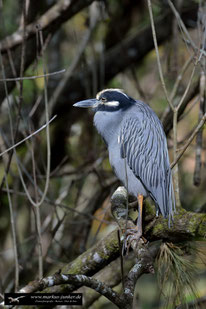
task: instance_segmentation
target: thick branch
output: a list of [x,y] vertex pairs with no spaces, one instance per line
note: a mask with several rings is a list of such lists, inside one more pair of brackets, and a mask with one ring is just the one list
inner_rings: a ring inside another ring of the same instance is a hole
[[35,287],[37,289],[33,290],[33,292],[36,290],[42,290],[48,287],[57,286],[67,284],[71,284],[75,286],[76,288],[82,285],[89,287],[95,290],[99,293],[107,298],[112,302],[118,306],[120,309],[122,306],[122,302],[118,294],[118,293],[113,290],[108,286],[102,282],[96,279],[83,275],[77,275],[63,274],[57,273],[52,276],[47,277],[40,280],[31,282],[30,284],[19,291],[21,293],[27,293],[31,292],[31,286]]
[[[202,213],[196,213],[187,211],[182,208],[174,215],[174,219],[171,228],[168,227],[168,220],[163,218],[160,214],[157,218],[156,216],[155,209],[147,200],[144,203],[144,235],[148,240],[153,241],[162,239],[166,241],[177,242],[191,239],[195,240],[199,239],[205,239],[206,235],[206,214]],[[121,228],[124,228],[125,224],[125,215],[127,199],[127,193],[125,187],[119,187],[115,192],[112,199],[112,211]],[[129,220],[128,223],[128,228],[134,228],[134,223]]]
[[[132,37],[126,39],[117,45],[112,49],[108,50],[105,55],[105,65],[104,69],[105,73],[104,79],[104,83],[107,84],[111,78],[131,65],[140,61],[147,53],[153,49],[152,35],[150,25],[145,28]],[[35,38],[34,36],[36,29],[35,25],[40,24],[43,30],[44,36],[53,35],[59,28],[61,24],[73,16],[80,10],[92,3],[92,0],[82,1],[83,0],[73,1],[65,0],[57,4],[48,11],[44,15],[41,19],[29,25],[26,31],[27,35],[25,69],[32,63],[36,56]],[[61,97],[56,107],[58,109],[58,113],[61,113],[62,105],[64,105],[64,114],[68,112],[71,106],[68,101],[72,103],[85,97],[85,80],[89,85],[89,80],[92,80],[92,68],[95,66],[98,70],[101,66],[101,56],[96,62],[92,64],[73,76],[63,92]],[[159,44],[168,39],[172,32],[172,23],[171,12],[167,11],[164,16],[160,16],[155,22],[155,26],[157,33],[157,39]],[[20,65],[19,50],[22,36],[21,31],[18,31],[9,38],[10,43],[9,43],[12,48],[14,63],[17,72],[19,72]],[[197,6],[195,3],[185,10],[182,17],[185,23],[189,20],[196,20]],[[5,55],[6,77],[12,77],[12,71]],[[2,85],[0,83],[0,95],[3,99],[5,95]],[[13,88],[15,83],[8,83],[9,93]],[[1,45],[4,51],[8,45],[2,40]],[[97,76],[100,80],[100,75],[98,72]],[[96,81],[99,86],[101,81]],[[55,12],[56,5],[58,9],[56,13]],[[66,6],[61,7],[62,3]]]
[[58,272],[51,276],[38,280],[31,282],[26,286],[19,291],[19,293],[29,293],[37,291],[41,291],[47,288],[62,285],[68,284],[72,284],[76,288],[82,285],[90,288],[109,299],[111,302],[120,308],[127,309],[131,309],[132,307],[135,286],[138,279],[142,274],[147,273],[154,273],[153,262],[156,255],[159,249],[159,245],[154,245],[149,250],[147,245],[144,244],[144,242],[139,242],[137,252],[138,259],[135,265],[131,269],[126,277],[125,281],[123,294],[121,295],[113,290],[109,285],[97,279],[93,278],[83,275],[79,275],[63,274]]
[[[114,230],[105,238],[96,243],[95,245],[79,256],[72,262],[67,265],[62,269],[62,273],[77,274],[83,274],[88,276],[92,276],[111,262],[116,259],[119,255],[119,248],[117,234],[117,230]],[[48,291],[58,292],[59,291],[66,292],[75,290],[73,286],[64,285],[59,287],[50,288]]]
[[137,254],[138,258],[135,265],[133,266],[126,277],[123,294],[121,297],[125,308],[133,308],[134,293],[137,280],[144,274],[147,273],[154,273],[154,269],[153,264],[156,256],[159,250],[159,243],[158,245],[156,244],[149,248],[148,247],[148,246],[144,244],[144,241],[141,245],[141,241],[139,241],[137,250]]
[[[28,25],[25,30],[25,37],[27,40],[36,34],[36,30],[37,24],[41,26],[42,31],[47,31],[47,33],[52,33],[63,23],[85,7],[86,7],[95,0],[61,0],[54,5],[43,15],[39,19]],[[12,49],[22,44],[23,38],[23,29],[19,29],[14,33],[3,40],[0,43],[1,52],[3,53],[7,51],[7,49]]]
[[[90,4],[95,0],[60,0],[42,16],[37,20],[26,27],[25,35],[26,39],[26,44],[25,65],[24,69],[26,70],[28,67],[34,60],[36,56],[36,52],[37,48],[36,43],[36,39],[35,35],[37,30],[36,26],[40,25],[43,32],[44,37],[51,36],[58,30],[62,23],[63,23],[72,17],[81,10]],[[21,61],[21,48],[23,33],[21,29],[16,32],[4,40],[0,42],[0,48],[2,53],[4,64],[6,70],[5,75],[10,78],[13,77],[12,69],[8,57],[7,52],[8,48],[12,54],[15,69],[18,75],[19,74]],[[0,96],[2,99],[0,103],[4,100],[5,94],[3,83],[0,83]],[[8,91],[10,92],[16,84],[13,82],[8,82]],[[1,73],[0,74],[0,78],[2,78]]]
[[[164,219],[161,215],[157,218],[155,216],[155,208],[146,202],[145,204],[144,227],[144,236],[150,241],[162,240],[174,242],[178,242],[186,240],[203,240],[206,236],[206,214],[188,212],[183,209],[177,214],[175,215],[173,224],[171,228],[168,227],[168,220]],[[116,229],[84,253],[71,263],[66,266],[62,269],[62,273],[67,274],[83,274],[88,276],[92,276],[119,256],[119,248],[117,236],[117,229]],[[46,292],[72,292],[77,287],[65,284],[64,285],[48,288]],[[118,201],[115,208],[118,212],[117,205],[119,205],[121,214],[124,207],[126,207],[127,195],[126,191],[124,188],[120,198],[119,191],[117,197]],[[134,228],[134,224],[132,221],[128,221],[128,227]],[[31,285],[30,293],[34,289]],[[34,290],[36,290],[35,286]]]
[[[107,267],[103,269],[94,276],[96,279],[100,280],[106,284],[111,288],[113,288],[117,286],[121,283],[122,277],[121,268],[121,264],[119,258],[111,263]],[[89,308],[101,295],[94,290],[89,290],[86,288],[82,287],[75,292],[79,293],[83,293],[84,295],[84,308]],[[124,273],[127,274],[134,264],[134,254],[132,253],[123,261],[124,269]]]

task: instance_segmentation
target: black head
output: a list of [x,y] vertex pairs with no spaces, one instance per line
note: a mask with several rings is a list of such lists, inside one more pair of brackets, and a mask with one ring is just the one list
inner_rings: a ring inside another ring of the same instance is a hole
[[130,97],[121,90],[119,89],[106,89],[101,91],[97,94],[96,99],[91,99],[78,102],[72,106],[86,108],[91,107],[95,109],[95,111],[116,111],[120,109],[124,109],[128,108],[133,104],[135,103],[135,100]]

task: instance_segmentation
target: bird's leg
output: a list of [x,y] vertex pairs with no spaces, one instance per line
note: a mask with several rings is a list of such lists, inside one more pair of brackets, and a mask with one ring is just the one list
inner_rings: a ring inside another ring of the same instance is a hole
[[132,244],[133,240],[134,242],[135,240],[136,246],[139,241],[141,237],[142,237],[144,242],[146,242],[144,238],[142,236],[142,219],[143,203],[143,196],[142,194],[138,194],[137,198],[138,202],[138,216],[137,225],[136,227],[132,229],[128,229],[127,231],[126,244],[126,251],[128,254],[129,249]]
[[142,219],[143,203],[143,196],[142,194],[138,194],[137,198],[138,202],[138,219],[137,223],[138,235],[140,238],[142,235]]

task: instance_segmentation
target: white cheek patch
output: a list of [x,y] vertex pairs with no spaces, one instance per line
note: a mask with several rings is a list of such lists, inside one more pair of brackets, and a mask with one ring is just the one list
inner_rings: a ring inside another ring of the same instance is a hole
[[119,106],[120,102],[119,104],[119,101],[112,101],[108,102],[102,103],[106,106],[116,107]]

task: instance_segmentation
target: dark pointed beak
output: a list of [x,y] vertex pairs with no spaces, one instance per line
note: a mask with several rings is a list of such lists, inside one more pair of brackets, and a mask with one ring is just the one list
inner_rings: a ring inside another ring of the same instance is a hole
[[85,108],[93,108],[97,107],[98,103],[98,100],[96,99],[90,99],[86,100],[80,101],[76,103],[73,105],[74,107]]

